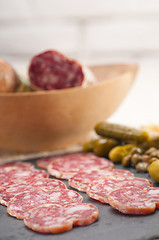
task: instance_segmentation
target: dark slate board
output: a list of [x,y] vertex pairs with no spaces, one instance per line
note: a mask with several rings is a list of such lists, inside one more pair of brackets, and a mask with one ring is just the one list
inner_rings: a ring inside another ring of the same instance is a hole
[[[40,234],[32,231],[26,228],[22,220],[18,220],[15,218],[11,217],[7,214],[6,207],[0,205],[0,240],[45,240],[95,240],[151,240],[155,240],[159,239],[159,209],[153,214],[145,216],[130,216],[124,215],[113,209],[108,205],[103,204],[91,199],[84,193],[79,192],[84,198],[83,202],[95,204],[99,210],[99,220],[91,225],[83,227],[75,227],[71,231],[59,234]],[[150,179],[148,173],[137,173],[135,169],[128,169],[135,173],[135,177],[142,177]],[[123,169],[121,165],[116,165],[114,168]],[[66,180],[65,182],[69,189],[71,189],[68,185]],[[159,185],[154,183],[154,186],[159,186]]]

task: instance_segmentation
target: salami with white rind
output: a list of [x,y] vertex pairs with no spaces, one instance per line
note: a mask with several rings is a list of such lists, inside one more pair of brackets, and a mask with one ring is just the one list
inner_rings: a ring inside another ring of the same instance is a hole
[[114,166],[115,165],[108,160],[107,159],[98,157],[91,153],[73,153],[75,154],[70,154],[64,155],[58,158],[48,165],[48,170],[49,174],[58,178],[64,179],[68,179],[73,176],[77,173],[84,170],[84,171],[88,171],[100,169],[106,169],[104,168],[112,169]]
[[147,179],[141,178],[132,177],[134,178],[121,178],[107,177],[109,178],[104,178],[98,179],[94,181],[90,184],[89,185],[87,189],[87,195],[92,198],[101,202],[104,203],[108,204],[108,197],[111,192],[117,189],[119,189],[125,187],[131,187],[131,186],[143,189],[145,188],[152,187],[152,183]]
[[101,170],[95,170],[88,172],[84,171],[76,174],[71,178],[70,178],[68,182],[71,187],[83,192],[86,192],[88,185],[93,181],[99,178],[109,177],[113,176],[114,177],[118,177],[127,178],[132,177],[135,175],[129,171],[125,170],[115,169],[103,169]]
[[58,233],[65,232],[70,230],[74,227],[72,226],[76,226],[80,225],[80,226],[92,224],[94,222],[98,219],[98,210],[94,205],[90,204],[74,204],[68,205],[64,207],[60,207],[59,205],[47,204],[43,204],[45,205],[40,206],[29,211],[27,215],[24,220],[25,225],[29,228],[35,231],[42,233]]
[[121,212],[125,214],[139,215],[143,215],[150,214],[154,212],[156,208],[159,208],[159,188],[155,188],[151,187],[146,189],[141,189],[134,187],[129,187],[125,188],[122,188],[111,192],[108,197],[108,201],[111,206]]
[[0,60],[0,93],[14,92],[16,91],[18,86],[20,82],[20,80],[17,74],[11,65],[5,61],[1,59]]
[[11,200],[8,204],[7,210],[8,214],[19,219],[24,219],[25,216],[30,209],[37,207],[43,204],[57,204],[62,206],[74,203],[80,203],[83,201],[83,197],[75,191],[63,189],[59,190],[40,190],[38,189],[33,191],[17,195],[13,198]]
[[24,193],[36,190],[37,189],[56,190],[63,189],[67,189],[66,185],[61,181],[60,180],[45,178],[33,178],[35,179],[30,179],[25,181],[18,184],[13,184],[11,185],[6,188],[0,188],[0,203],[3,205],[7,206],[9,201],[15,196],[18,194]]

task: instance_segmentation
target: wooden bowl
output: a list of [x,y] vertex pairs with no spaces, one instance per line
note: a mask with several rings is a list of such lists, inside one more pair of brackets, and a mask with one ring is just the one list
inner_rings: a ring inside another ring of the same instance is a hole
[[135,65],[107,65],[103,66],[92,66],[90,68],[99,81],[98,83],[90,85],[86,87],[78,87],[67,89],[58,90],[21,93],[6,93],[0,94],[0,152],[19,152],[23,153],[55,150],[67,147],[75,144],[84,142],[90,131],[94,128],[95,124],[108,118],[117,108],[128,92],[134,80],[138,67]]

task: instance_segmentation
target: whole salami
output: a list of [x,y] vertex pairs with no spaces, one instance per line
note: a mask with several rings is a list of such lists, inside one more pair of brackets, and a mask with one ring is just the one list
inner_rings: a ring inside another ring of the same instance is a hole
[[13,92],[15,92],[16,91],[18,86],[20,82],[20,80],[17,73],[15,71],[10,64],[5,61],[1,59],[0,60],[0,93]]
[[24,218],[29,210],[33,208],[37,207],[43,204],[48,204],[52,203],[53,204],[57,204],[62,206],[67,205],[73,203],[80,203],[83,201],[83,197],[75,191],[63,189],[57,190],[52,190],[38,189],[36,190],[19,194],[17,195],[9,201],[7,209],[8,214],[19,219],[24,219]]
[[132,186],[143,189],[144,188],[152,187],[152,183],[147,179],[141,178],[131,177],[133,178],[121,178],[107,177],[109,178],[104,178],[98,179],[94,181],[90,184],[89,185],[87,189],[87,195],[92,198],[97,200],[103,203],[108,203],[108,197],[111,192],[117,189],[123,188],[124,187],[128,187]]
[[104,158],[101,158],[96,156],[92,153],[72,153],[74,154],[69,154],[57,157],[56,160],[52,161],[48,166],[48,172],[49,174],[58,178],[64,179],[68,179],[77,173],[84,170],[87,171],[89,171],[99,169],[106,169],[104,168],[110,169],[114,167],[114,164],[108,160]]
[[82,71],[82,68],[79,63],[66,57],[60,53],[54,50],[49,50],[33,57],[30,64],[29,69],[29,75],[32,88],[36,90],[47,90],[60,89],[81,86],[84,78],[84,75]]
[[64,207],[60,207],[59,205],[49,204],[43,204],[45,205],[40,206],[29,211],[24,220],[25,225],[29,228],[35,231],[43,233],[58,233],[65,232],[71,230],[73,226],[77,226],[88,225],[96,221],[98,217],[98,210],[94,205],[90,204],[75,204],[67,205]]
[[114,208],[121,212],[125,214],[142,215],[150,214],[154,212],[156,208],[159,208],[159,188],[156,188],[152,187],[144,189],[133,187],[124,187],[126,188],[121,188],[113,191],[109,194],[108,199],[109,204]]

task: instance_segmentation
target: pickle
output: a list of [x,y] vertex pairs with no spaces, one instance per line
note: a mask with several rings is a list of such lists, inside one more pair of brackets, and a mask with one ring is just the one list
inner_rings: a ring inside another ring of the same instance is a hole
[[149,142],[149,146],[152,147],[159,148],[159,136],[157,136],[152,138],[151,138]]
[[151,178],[158,183],[159,183],[159,160],[155,160],[157,161],[152,162],[148,168],[148,172],[149,172]]
[[123,158],[130,153],[131,149],[135,146],[132,144],[126,144],[128,145],[118,146],[117,146],[111,149],[108,156],[109,156],[110,160],[111,160],[115,163],[121,163]]
[[83,144],[83,151],[86,152],[93,152],[94,146],[96,140],[91,140]]
[[96,155],[100,157],[106,157],[111,149],[119,144],[117,140],[109,138],[101,138],[97,140],[96,140],[94,144],[94,148],[93,150],[95,154]]
[[145,142],[149,141],[150,138],[148,133],[144,131],[139,130],[134,128],[129,127],[120,125],[118,124],[114,124],[106,122],[100,122],[95,126],[95,130],[97,134],[101,136],[106,137],[114,138],[120,141],[130,142],[139,143]]

